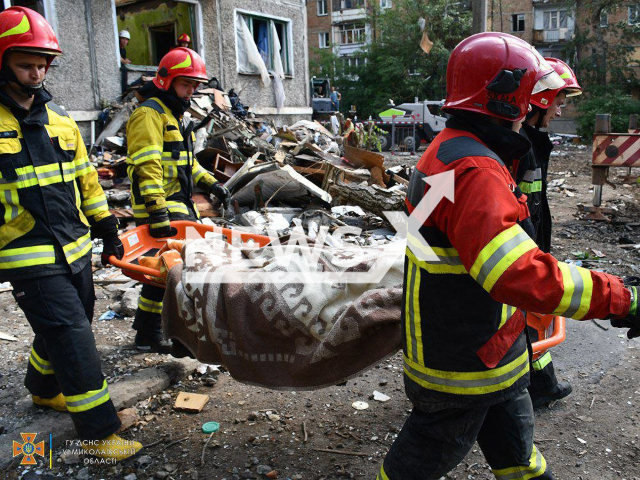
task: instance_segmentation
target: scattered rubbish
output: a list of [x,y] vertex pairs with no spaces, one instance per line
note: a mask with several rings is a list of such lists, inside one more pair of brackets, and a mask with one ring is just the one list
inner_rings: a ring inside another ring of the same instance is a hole
[[210,421],[202,425],[202,431],[205,433],[209,434],[218,431],[220,427],[219,423],[214,421]]
[[388,396],[376,390],[377,391],[374,391],[372,396],[375,401],[383,402],[387,402],[391,397]]
[[356,401],[352,403],[352,407],[357,410],[364,410],[369,408],[369,404],[367,402],[361,401]]
[[586,444],[587,442],[588,441],[581,439],[583,438],[577,437],[576,437],[578,441],[582,444]]
[[179,410],[185,411],[193,413],[199,413],[204,407],[209,400],[210,396],[206,395],[194,393],[179,392],[174,404],[174,409]]
[[0,340],[12,341],[16,341],[19,340],[15,337],[6,333],[0,331]]
[[132,407],[121,410],[117,413],[120,420],[122,424],[120,428],[119,432],[122,432],[136,425],[140,419],[138,410]]
[[108,310],[99,317],[99,321],[106,321],[116,319],[120,319],[124,318],[122,315],[112,310]]

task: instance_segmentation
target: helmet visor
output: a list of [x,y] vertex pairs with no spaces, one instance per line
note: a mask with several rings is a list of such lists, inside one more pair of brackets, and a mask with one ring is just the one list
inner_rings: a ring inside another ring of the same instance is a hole
[[540,70],[547,73],[542,76],[537,82],[533,88],[532,95],[539,93],[545,90],[556,90],[565,86],[565,82],[555,70],[551,66],[533,47],[532,49],[539,58],[540,64]]
[[565,93],[566,97],[572,97],[577,96],[582,94],[582,90],[577,88],[566,88],[561,91],[564,93]]

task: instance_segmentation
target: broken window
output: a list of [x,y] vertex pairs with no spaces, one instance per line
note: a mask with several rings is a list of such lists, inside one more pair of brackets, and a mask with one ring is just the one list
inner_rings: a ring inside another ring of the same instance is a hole
[[156,0],[115,0],[118,30],[126,30],[130,32],[131,38],[127,48],[127,57],[136,65],[158,65],[159,61],[168,51],[177,46],[177,37],[185,32],[191,39],[190,48],[199,51],[197,34],[200,11],[194,2],[183,0],[171,0],[160,2]]
[[319,16],[323,16],[328,14],[328,0],[317,0],[317,15]]
[[[275,70],[278,65],[278,58],[282,65],[282,69],[285,75],[292,75],[292,61],[290,54],[292,43],[290,30],[291,21],[276,19],[271,17],[254,15],[242,13],[238,14],[238,18],[245,22],[250,35],[249,39],[244,38],[243,34],[236,29],[238,52],[238,69],[240,73],[260,74],[260,67],[250,60],[250,53],[251,45],[246,45],[247,40],[252,40],[267,70]],[[279,53],[275,48],[279,44]]]
[[515,32],[524,32],[525,28],[525,14],[513,14],[512,17],[512,31]]

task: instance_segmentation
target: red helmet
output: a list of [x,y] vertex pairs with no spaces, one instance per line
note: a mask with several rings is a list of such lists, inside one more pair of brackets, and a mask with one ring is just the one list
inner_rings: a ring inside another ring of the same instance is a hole
[[0,13],[0,65],[6,51],[13,50],[47,54],[47,71],[55,56],[62,54],[55,33],[45,18],[35,11],[25,7],[10,7]]
[[178,37],[177,42],[186,42],[190,43],[191,41],[191,40],[188,34],[184,33]]
[[168,90],[176,77],[183,77],[201,82],[208,81],[204,62],[197,52],[185,47],[177,47],[166,54],[160,62],[158,70],[153,82],[156,86],[162,90]]
[[527,113],[531,94],[546,88],[558,88],[564,84],[554,70],[534,48],[525,41],[512,35],[499,32],[486,32],[470,36],[458,44],[450,56],[447,69],[447,90],[446,101],[443,109],[447,110],[458,109],[481,113],[510,121],[517,121],[525,117]]
[[543,109],[548,109],[559,93],[564,92],[567,97],[576,96],[582,94],[582,89],[579,84],[576,76],[572,69],[563,61],[555,58],[545,57],[545,60],[549,63],[564,82],[564,86],[555,90],[545,90],[531,96],[530,103]]

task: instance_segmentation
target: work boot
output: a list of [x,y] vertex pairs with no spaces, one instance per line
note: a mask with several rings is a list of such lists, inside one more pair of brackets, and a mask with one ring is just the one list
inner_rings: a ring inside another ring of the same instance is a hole
[[548,390],[544,391],[529,391],[533,405],[535,409],[547,406],[552,402],[566,397],[572,392],[572,388],[568,381],[560,381],[555,386]]
[[68,411],[65,399],[62,393],[59,393],[58,395],[52,398],[43,398],[39,396],[32,395],[32,400],[34,404],[39,407],[47,408],[51,408],[58,411],[62,412],[66,412]]
[[171,350],[171,342],[164,339],[161,331],[151,331],[153,332],[138,331],[135,338],[136,348],[141,351],[150,353],[153,352],[163,354],[169,354]]
[[81,445],[85,452],[96,457],[107,459],[113,459],[116,461],[121,461],[137,454],[143,447],[141,443],[124,439],[115,434],[113,434],[106,438],[101,440],[81,442]]

